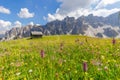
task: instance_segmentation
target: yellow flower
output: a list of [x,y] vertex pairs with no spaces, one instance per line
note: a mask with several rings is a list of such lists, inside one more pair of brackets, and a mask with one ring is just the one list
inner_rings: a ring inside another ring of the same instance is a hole
[[101,54],[101,59],[104,60],[106,58],[102,55]]
[[0,80],[3,80],[1,77]]
[[24,62],[21,62],[22,65],[24,65]]
[[111,60],[106,61],[109,63],[110,61]]
[[111,60],[114,62],[116,62],[116,60],[114,59]]
[[116,50],[119,51],[119,49]]
[[88,75],[87,71],[86,73],[85,71],[85,75]]
[[27,80],[25,77],[24,80]]
[[107,60],[106,64],[107,62],[107,64],[111,62],[111,60]]
[[[8,80],[14,80],[12,78],[8,78]],[[3,80],[3,79],[2,78],[2,80]]]
[[75,70],[75,73],[77,73],[77,70]]
[[32,59],[34,59],[34,56],[32,56]]
[[82,61],[84,62],[88,62],[88,61],[83,59]]
[[39,64],[35,63],[35,67],[36,66]]
[[70,71],[70,68],[68,68],[68,71]]
[[25,65],[28,65],[28,63],[25,63]]
[[46,61],[49,63],[50,63],[50,60]]
[[90,78],[90,80],[95,80],[92,78]]

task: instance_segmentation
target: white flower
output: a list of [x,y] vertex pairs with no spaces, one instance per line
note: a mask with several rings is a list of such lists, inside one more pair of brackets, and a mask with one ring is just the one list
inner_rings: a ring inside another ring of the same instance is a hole
[[17,75],[18,76],[22,73],[19,72],[15,74]]
[[98,67],[98,71],[101,71],[103,69],[99,68]]
[[31,70],[30,68],[29,73],[33,72],[32,68]]
[[108,70],[108,67],[106,66],[103,68],[106,70]]

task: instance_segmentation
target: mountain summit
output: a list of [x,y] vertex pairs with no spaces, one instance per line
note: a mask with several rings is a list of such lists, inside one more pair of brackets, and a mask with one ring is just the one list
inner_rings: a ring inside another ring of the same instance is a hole
[[106,17],[102,17],[94,16],[91,14],[87,16],[82,16],[76,19],[73,17],[68,17],[68,16],[62,20],[60,21],[61,20],[57,20],[50,22],[49,22],[45,25],[41,26],[33,25],[29,25],[19,28],[12,28],[11,30],[7,31],[5,35],[6,37],[6,39],[14,39],[19,38],[28,37],[30,36],[30,32],[33,31],[39,31],[43,32],[44,35],[55,35],[68,34],[66,35],[72,34],[85,35],[95,37],[103,37],[101,38],[108,37],[120,37],[120,21],[119,12],[113,14]]

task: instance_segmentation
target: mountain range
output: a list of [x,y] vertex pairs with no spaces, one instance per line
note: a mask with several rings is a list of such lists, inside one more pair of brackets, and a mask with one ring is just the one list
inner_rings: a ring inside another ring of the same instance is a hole
[[14,39],[26,37],[29,37],[30,36],[30,32],[33,31],[40,31],[45,35],[61,35],[65,34],[68,35],[72,34],[83,35],[94,37],[102,37],[100,38],[113,37],[120,38],[120,15],[118,11],[117,13],[115,13],[106,17],[102,17],[94,16],[91,14],[87,16],[80,16],[80,17],[76,19],[73,17],[68,17],[68,16],[66,17],[62,20],[56,20],[49,22],[45,25],[29,25],[19,28],[18,27],[14,28],[10,29],[12,30],[6,31],[5,36],[3,39],[3,40],[5,39],[9,40]]

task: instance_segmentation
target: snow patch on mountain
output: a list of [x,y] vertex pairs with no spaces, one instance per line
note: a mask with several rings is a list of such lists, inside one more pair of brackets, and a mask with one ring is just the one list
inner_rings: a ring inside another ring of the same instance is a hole
[[114,26],[109,25],[99,26],[97,28],[93,28],[90,24],[87,30],[86,30],[84,35],[91,36],[92,37],[96,37],[97,34],[100,33],[104,36],[102,37],[105,38],[109,37],[104,34],[105,30],[105,29],[109,29],[113,30],[119,34],[115,37],[118,38],[120,38],[120,27],[116,26],[112,27]]

